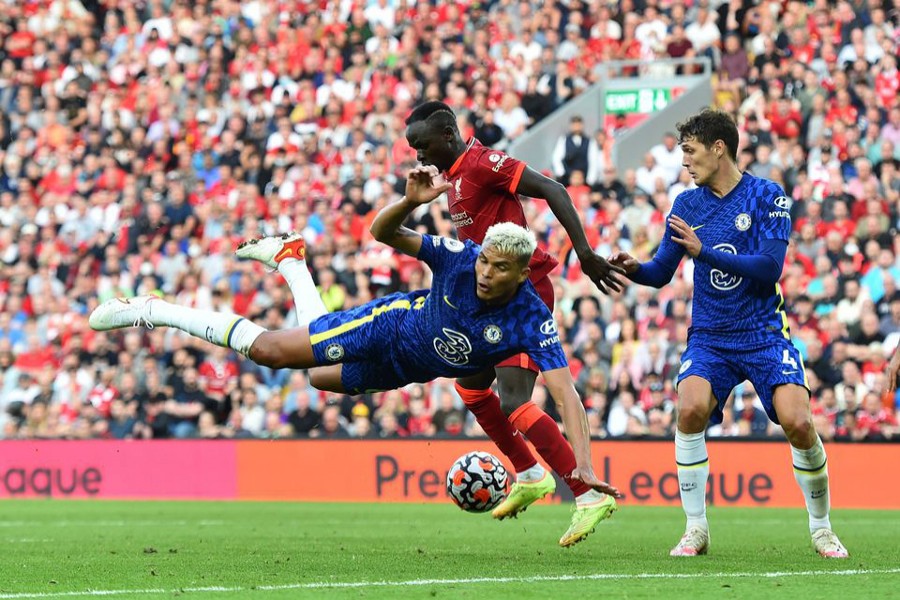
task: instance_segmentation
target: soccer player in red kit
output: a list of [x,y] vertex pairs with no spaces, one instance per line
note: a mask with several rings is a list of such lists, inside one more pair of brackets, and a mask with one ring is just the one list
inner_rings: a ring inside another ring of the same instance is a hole
[[[569,235],[584,271],[602,292],[619,291],[623,285],[616,274],[624,272],[593,252],[588,242],[573,203],[562,184],[541,175],[505,153],[485,147],[474,138],[466,142],[461,137],[454,112],[445,103],[432,101],[416,107],[406,121],[406,137],[421,164],[436,166],[451,186],[448,192],[450,214],[460,239],[481,243],[488,228],[501,221],[528,226],[518,194],[544,199]],[[616,507],[616,500],[569,476],[577,465],[573,450],[559,431],[556,422],[530,400],[538,370],[527,355],[518,355],[481,374],[457,380],[456,389],[483,429],[513,464],[518,476],[506,500],[493,511],[494,518],[502,519],[515,516],[537,500],[555,491],[555,480],[537,461],[520,433],[525,435],[548,465],[562,477],[575,494],[576,508],[570,526],[560,540],[560,545],[569,546],[585,538],[599,522],[610,516]],[[539,247],[532,256],[530,279],[543,300],[552,311],[554,301],[553,288],[548,276],[558,262]],[[552,321],[544,324],[549,335],[555,334],[555,327]],[[490,388],[495,376],[498,382],[499,398]]]

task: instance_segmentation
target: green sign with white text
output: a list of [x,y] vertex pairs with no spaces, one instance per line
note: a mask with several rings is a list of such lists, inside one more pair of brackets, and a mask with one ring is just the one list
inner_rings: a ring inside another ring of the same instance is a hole
[[605,101],[605,109],[607,113],[624,114],[632,113],[647,114],[658,111],[666,107],[670,101],[672,96],[671,89],[651,88],[636,90],[611,90],[606,92]]

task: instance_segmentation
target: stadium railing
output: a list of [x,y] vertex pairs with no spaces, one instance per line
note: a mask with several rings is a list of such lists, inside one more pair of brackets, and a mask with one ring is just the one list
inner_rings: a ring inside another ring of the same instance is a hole
[[[674,122],[710,104],[712,100],[712,63],[708,57],[658,59],[654,64],[674,71],[682,67],[692,70],[699,67],[700,73],[687,75],[659,76],[655,71],[647,72],[640,70],[647,66],[646,60],[626,60],[605,62],[594,69],[600,80],[561,106],[510,144],[507,152],[538,170],[551,169],[551,150],[558,138],[566,134],[571,116],[578,115],[583,118],[585,132],[591,136],[600,127],[607,128],[614,113],[627,113],[644,119],[631,119],[632,126],[616,140],[613,149],[613,162],[619,170],[638,166],[644,153],[653,145],[659,143],[662,132],[673,127]],[[608,110],[612,98],[618,98],[625,106],[620,106],[621,110]],[[633,70],[639,77],[631,76]]]

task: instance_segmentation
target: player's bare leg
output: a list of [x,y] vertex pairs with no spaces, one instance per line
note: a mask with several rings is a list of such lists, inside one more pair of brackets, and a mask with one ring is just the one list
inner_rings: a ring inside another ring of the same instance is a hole
[[341,364],[331,365],[313,368],[309,372],[309,377],[311,385],[317,389],[330,392],[341,393],[347,393],[343,386],[341,378],[343,365]]
[[709,527],[706,515],[706,489],[709,472],[709,462],[705,439],[705,429],[716,404],[710,383],[701,377],[691,376],[681,381],[678,387],[678,419],[675,439],[677,472],[681,499],[687,522],[684,534],[677,545],[670,551],[670,555],[682,557],[706,554],[709,546]]
[[780,422],[791,445],[792,460],[795,478],[803,493],[809,516],[809,527],[813,545],[817,553],[826,558],[849,558],[849,553],[832,530],[829,516],[830,506],[830,495],[826,454],[824,447],[813,425],[809,402],[809,394],[804,387],[794,384],[785,384],[774,388],[773,403]]

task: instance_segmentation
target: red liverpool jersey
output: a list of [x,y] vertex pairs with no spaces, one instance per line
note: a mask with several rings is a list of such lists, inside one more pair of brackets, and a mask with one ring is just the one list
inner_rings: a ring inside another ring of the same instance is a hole
[[[465,151],[445,174],[446,180],[453,185],[448,192],[450,214],[459,238],[481,244],[489,227],[500,222],[512,222],[523,227],[527,225],[522,205],[516,191],[526,164],[513,158],[501,151],[490,149],[472,137]],[[537,248],[530,262],[531,281],[536,284],[557,266],[557,261],[541,248]]]

